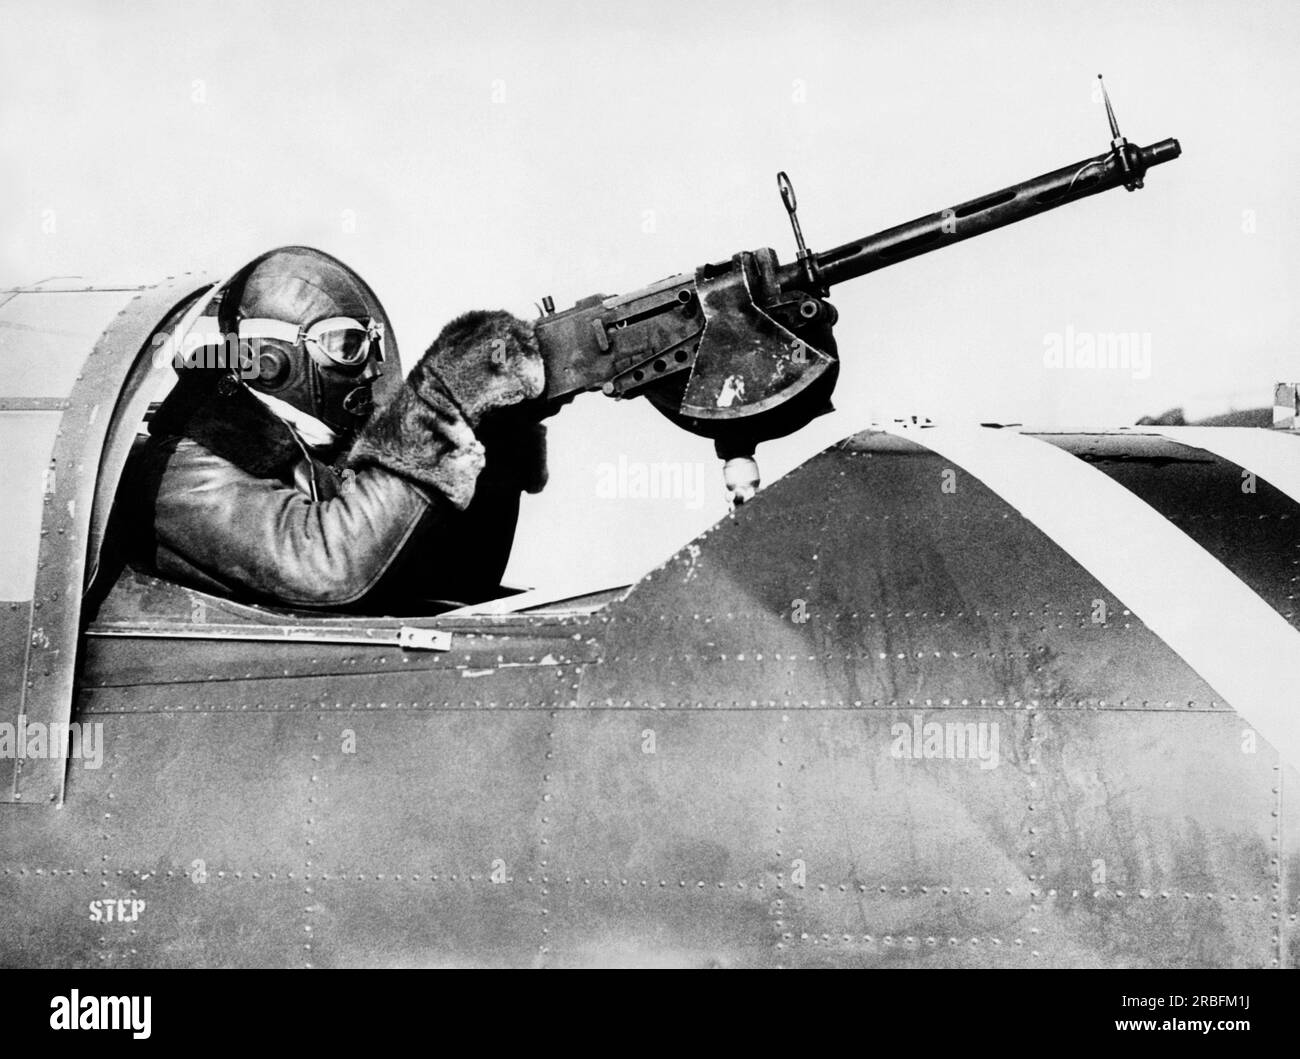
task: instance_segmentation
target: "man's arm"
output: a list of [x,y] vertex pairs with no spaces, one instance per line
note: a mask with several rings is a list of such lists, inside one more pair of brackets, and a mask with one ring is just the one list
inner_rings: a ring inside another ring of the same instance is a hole
[[362,469],[349,476],[338,496],[315,502],[290,485],[253,476],[189,439],[173,439],[161,445],[149,458],[156,466],[146,469],[146,477],[157,477],[158,486],[154,512],[154,533],[157,543],[156,566],[160,573],[185,579],[194,570],[232,594],[251,596],[298,607],[343,607],[357,602],[374,589],[409,542],[435,532],[438,524],[449,522],[453,508],[444,497],[379,468]]
[[317,502],[279,480],[256,477],[187,438],[154,442],[147,477],[157,485],[153,506],[157,569],[178,578],[213,582],[213,587],[300,607],[338,607],[353,604],[374,591],[386,574],[410,575],[409,594],[452,594],[456,586],[482,586],[504,568],[513,536],[520,488],[539,489],[545,480],[544,428],[508,431],[510,443],[494,443],[490,458],[474,430],[492,440],[492,414],[538,397],[543,387],[542,366],[528,325],[504,313],[472,313],[449,324],[392,399],[363,429],[347,458],[343,485],[338,496]]

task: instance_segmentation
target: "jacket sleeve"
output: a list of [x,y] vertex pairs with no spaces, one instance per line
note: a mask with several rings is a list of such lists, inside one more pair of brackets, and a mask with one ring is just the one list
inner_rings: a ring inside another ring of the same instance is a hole
[[154,500],[154,530],[157,568],[162,574],[192,581],[194,571],[226,590],[300,607],[339,607],[358,602],[378,585],[408,543],[448,517],[448,500],[381,467],[366,467],[349,475],[337,497],[316,501],[278,480],[254,477],[190,439],[171,439],[151,454],[157,488]]

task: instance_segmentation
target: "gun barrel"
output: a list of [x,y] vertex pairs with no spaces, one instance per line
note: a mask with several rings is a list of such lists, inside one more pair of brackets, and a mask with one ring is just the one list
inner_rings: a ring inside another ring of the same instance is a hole
[[[1106,190],[1120,186],[1139,187],[1146,169],[1176,159],[1182,151],[1177,140],[1170,138],[1141,149],[1126,143],[1114,150],[961,204],[814,255],[816,275],[825,286],[837,284]],[[782,266],[777,277],[783,291],[802,289],[808,284],[807,268],[801,261]]]

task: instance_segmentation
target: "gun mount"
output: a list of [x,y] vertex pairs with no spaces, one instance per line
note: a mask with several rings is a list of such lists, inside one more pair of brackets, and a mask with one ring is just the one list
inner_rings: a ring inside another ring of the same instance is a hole
[[[771,248],[738,253],[728,260],[675,275],[623,296],[591,296],[558,313],[551,298],[544,299],[536,331],[547,370],[546,400],[566,401],[579,392],[598,389],[615,399],[643,396],[680,427],[713,440],[722,460],[751,460],[757,443],[792,433],[831,408],[830,399],[838,374],[838,355],[832,331],[839,314],[826,299],[832,286],[1113,188],[1141,189],[1148,169],[1179,157],[1182,147],[1172,137],[1141,148],[1131,145],[1120,133],[1104,83],[1102,89],[1112,136],[1110,150],[1011,186],[817,254],[807,249],[799,221],[794,188],[783,171],[777,184],[798,245],[795,261],[782,265]],[[737,503],[753,494],[749,486],[734,489],[727,474],[728,488]]]

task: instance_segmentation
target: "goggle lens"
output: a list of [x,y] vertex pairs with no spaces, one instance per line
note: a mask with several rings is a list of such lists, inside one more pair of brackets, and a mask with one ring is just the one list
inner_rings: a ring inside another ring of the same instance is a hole
[[368,330],[357,328],[347,328],[323,332],[311,339],[329,359],[340,366],[349,367],[357,367],[369,358],[373,340]]
[[365,325],[351,318],[334,318],[320,322],[309,329],[304,337],[306,344],[329,362],[344,368],[360,368],[373,354],[378,360],[383,361],[383,325],[373,320]]

